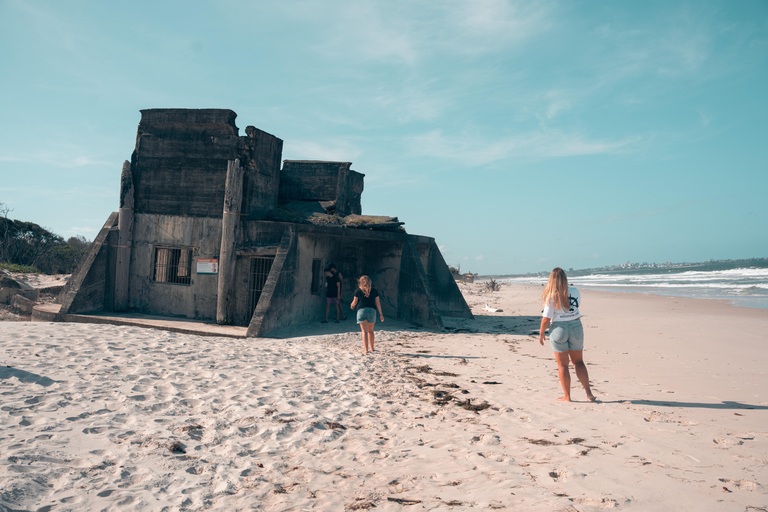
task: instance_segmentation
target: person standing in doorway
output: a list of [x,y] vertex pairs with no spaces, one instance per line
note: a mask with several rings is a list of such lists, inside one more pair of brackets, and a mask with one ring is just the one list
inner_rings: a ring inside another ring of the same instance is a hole
[[380,319],[383,323],[384,320],[378,291],[372,287],[372,283],[369,277],[364,275],[359,278],[358,283],[358,289],[355,293],[351,308],[353,311],[358,306],[357,315],[357,322],[361,328],[364,347],[364,354],[374,351],[374,328],[377,312]]
[[[340,303],[344,302],[343,301],[344,279],[340,271],[338,271],[334,263],[330,263],[328,266],[333,274],[339,279],[340,285],[338,298]],[[341,320],[345,320],[348,318],[344,315],[343,308],[340,308],[341,314]]]
[[590,388],[588,372],[582,354],[583,349],[584,335],[579,309],[581,302],[580,292],[574,287],[569,287],[566,273],[560,268],[554,268],[551,273],[547,284],[542,294],[541,301],[544,308],[539,335],[539,344],[544,345],[545,330],[549,327],[550,331],[549,339],[551,347],[554,351],[558,367],[559,378],[564,394],[558,401],[571,402],[571,379],[569,371],[569,362],[573,362],[577,377],[586,391],[587,398],[592,402],[596,399]]
[[333,273],[330,267],[325,269],[326,283],[326,299],[325,318],[321,323],[328,323],[330,306],[334,305],[336,312],[336,318],[335,322],[338,323],[342,314],[340,305],[341,285],[337,275]]

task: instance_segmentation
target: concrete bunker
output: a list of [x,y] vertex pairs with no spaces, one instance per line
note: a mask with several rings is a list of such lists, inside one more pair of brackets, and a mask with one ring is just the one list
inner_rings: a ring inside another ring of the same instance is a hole
[[111,214],[95,239],[84,261],[61,293],[59,315],[128,311],[248,326],[247,336],[263,336],[280,327],[319,320],[324,310],[318,299],[323,293],[323,268],[333,261],[345,277],[344,296],[351,298],[357,277],[367,273],[382,294],[384,315],[434,329],[442,329],[442,316],[473,317],[433,238],[407,234],[396,217],[362,216],[361,198],[365,175],[352,170],[349,162],[285,160],[281,165],[282,140],[250,125],[240,137],[233,111],[224,109],[142,109],[135,149],[122,168],[119,211]]

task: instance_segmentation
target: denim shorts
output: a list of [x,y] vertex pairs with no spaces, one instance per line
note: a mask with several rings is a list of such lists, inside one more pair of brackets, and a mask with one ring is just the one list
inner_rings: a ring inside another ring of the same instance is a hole
[[580,319],[570,320],[571,321],[553,322],[550,326],[550,331],[549,338],[551,347],[555,352],[576,351],[583,350],[584,335],[582,323]]
[[370,323],[375,323],[376,319],[377,310],[373,308],[359,308],[357,312],[357,323],[360,324],[364,321],[368,321]]

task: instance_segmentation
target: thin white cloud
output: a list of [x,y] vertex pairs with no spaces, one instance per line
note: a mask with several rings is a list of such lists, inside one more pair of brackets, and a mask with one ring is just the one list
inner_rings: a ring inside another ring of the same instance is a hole
[[714,118],[713,116],[702,110],[699,110],[700,121],[702,126],[707,127],[710,125]]
[[379,2],[372,0],[357,0],[345,2],[282,2],[283,14],[323,28],[324,38],[316,43],[315,50],[326,57],[352,59],[362,62],[373,62],[416,66],[442,52],[455,55],[473,55],[505,52],[549,28],[550,2],[527,2],[503,0],[454,0],[417,6],[406,0]]
[[432,89],[436,86],[436,80],[407,84],[399,88],[382,90],[380,94],[372,98],[379,108],[392,111],[400,123],[405,123],[416,121],[432,121],[442,116],[444,112],[452,107],[454,103],[454,99],[449,91]]
[[685,209],[695,205],[709,202],[711,199],[703,199],[699,200],[694,200],[668,206],[645,210],[639,210],[622,215],[615,215],[599,219],[590,220],[588,219],[584,221],[584,225],[596,225],[616,223],[621,223],[635,219],[669,214],[669,213]]
[[69,168],[75,168],[93,166],[115,166],[115,163],[98,159],[90,156],[45,151],[40,153],[33,154],[7,155],[0,156],[0,162],[8,162],[39,165],[42,164],[47,166]]
[[643,138],[634,136],[616,140],[607,140],[591,139],[579,133],[568,133],[553,131],[537,131],[490,140],[472,134],[444,135],[441,130],[433,130],[412,138],[409,142],[410,149],[414,154],[460,161],[464,164],[477,166],[512,158],[552,158],[612,153],[627,149],[639,143]]
[[61,188],[35,187],[29,187],[19,190],[18,195],[26,200],[29,198],[40,199],[44,198],[48,201],[58,201],[69,202],[81,200],[87,200],[106,197],[116,197],[116,191],[107,187],[99,186],[94,186],[86,184],[80,187],[73,187],[65,189]]
[[551,2],[527,2],[503,0],[459,0],[445,4],[449,8],[447,17],[454,31],[446,34],[446,39],[441,43],[457,52],[471,54],[505,51],[551,28],[550,16],[552,11]]

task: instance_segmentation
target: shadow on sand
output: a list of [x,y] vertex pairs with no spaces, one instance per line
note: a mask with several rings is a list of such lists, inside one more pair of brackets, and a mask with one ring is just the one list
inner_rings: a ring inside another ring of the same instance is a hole
[[760,410],[768,410],[768,406],[744,404],[739,402],[729,401],[725,401],[718,403],[686,402],[679,401],[653,400],[623,400],[616,403],[631,403],[637,405],[664,407],[695,408],[718,409],[737,409]]
[[32,383],[41,385],[47,387],[57,382],[47,377],[42,376],[19,369],[14,368],[7,366],[9,367],[0,367],[0,379],[9,379],[15,376],[20,382],[27,383]]
[[[269,333],[266,337],[270,338],[281,339],[306,337],[350,333],[360,334],[360,326],[356,323],[355,319],[348,316],[346,320],[341,320],[338,324],[332,319],[327,323],[313,322],[286,327],[277,329]],[[406,322],[402,322],[386,318],[384,322],[376,321],[375,328],[375,332],[408,332],[414,335],[434,332]]]
[[513,316],[491,315],[475,315],[475,319],[449,318],[444,318],[445,327],[447,332],[452,333],[502,334],[519,335],[537,335],[541,320],[540,316]]
[[[467,319],[455,317],[443,317],[445,329],[442,333],[453,334],[464,333],[479,334],[538,335],[538,329],[540,325],[540,317],[533,316],[476,315],[474,319]],[[353,317],[349,317],[337,323],[332,318],[328,323],[312,322],[278,329],[269,333],[267,337],[281,339],[347,333],[351,332],[360,333],[360,328]],[[385,318],[385,322],[376,322],[374,331],[393,332],[407,332],[416,334],[441,334],[409,323]]]

